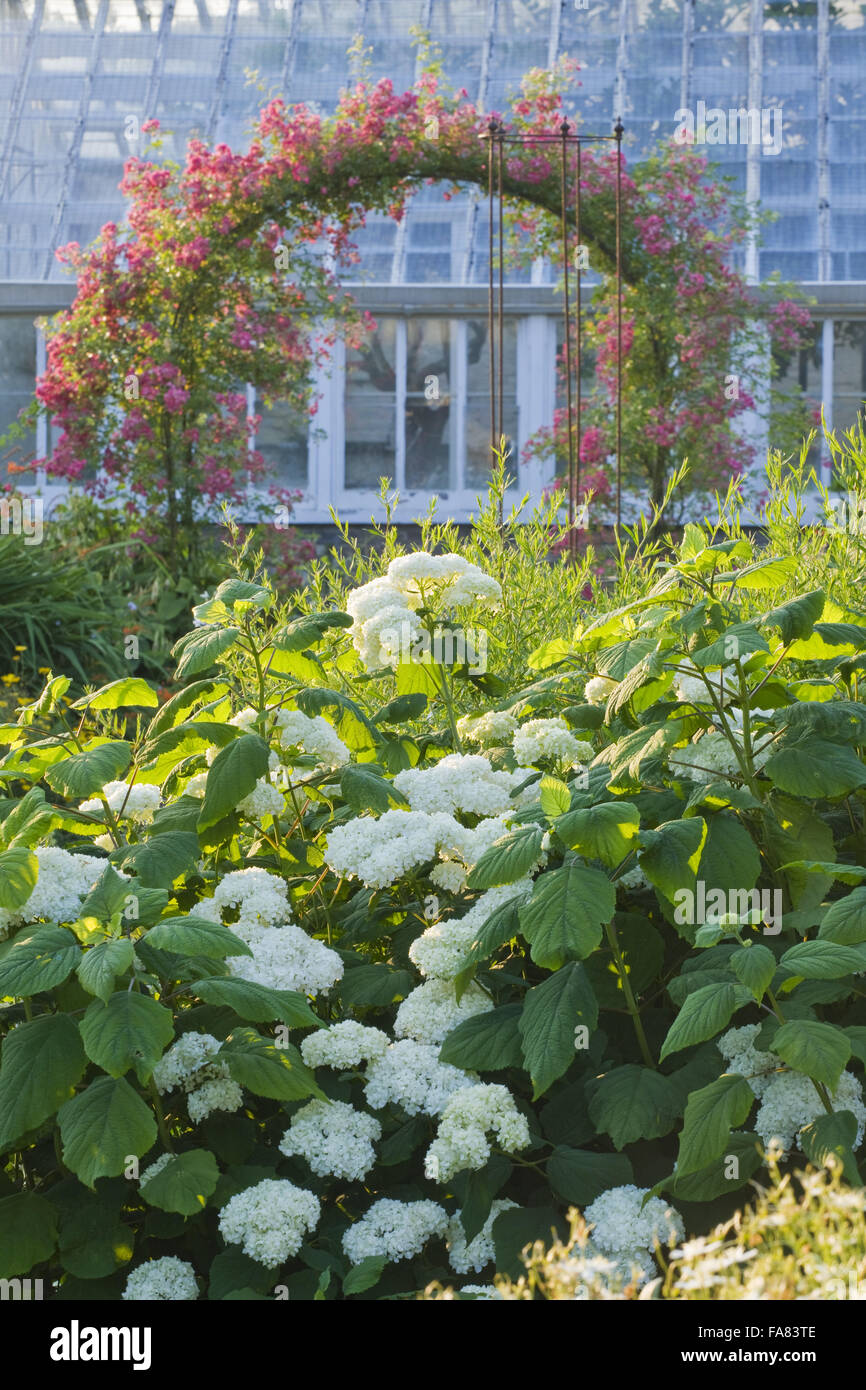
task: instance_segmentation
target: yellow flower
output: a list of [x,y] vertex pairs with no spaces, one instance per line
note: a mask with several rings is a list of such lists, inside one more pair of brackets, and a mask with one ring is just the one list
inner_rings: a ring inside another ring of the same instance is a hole
[[15,646],[14,650],[17,652],[23,652],[27,650],[27,646]]
[[37,668],[39,674],[49,674],[52,668],[49,667],[43,667]]
[[17,683],[20,683],[20,677],[12,673],[0,677],[5,684],[9,685]]

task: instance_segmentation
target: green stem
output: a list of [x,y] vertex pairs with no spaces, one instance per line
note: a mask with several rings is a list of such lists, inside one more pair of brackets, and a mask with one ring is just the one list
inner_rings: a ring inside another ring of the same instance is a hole
[[159,1134],[164,1147],[169,1153],[174,1153],[173,1145],[164,1114],[161,1097],[151,1076],[148,1087],[156,1115]]
[[615,927],[612,922],[605,925],[605,932],[621,982],[628,1011],[631,1017],[641,1053],[646,1064],[649,1068],[656,1070],[657,1066],[651,1054],[636,1001],[622,956]]

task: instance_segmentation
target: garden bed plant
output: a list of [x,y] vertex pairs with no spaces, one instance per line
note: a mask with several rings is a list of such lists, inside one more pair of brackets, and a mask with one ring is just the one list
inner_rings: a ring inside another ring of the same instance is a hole
[[494,1274],[518,1276],[526,1244],[568,1234],[568,1209],[583,1211],[595,1252],[640,1286],[657,1277],[656,1248],[705,1232],[740,1206],[772,1140],[795,1165],[836,1155],[853,1185],[864,1124],[866,921],[866,716],[859,697],[866,619],[824,587],[804,588],[800,556],[755,549],[727,504],[714,524],[689,524],[676,548],[631,533],[618,593],[583,598],[592,568],[545,563],[551,516],[498,521],[493,503],[466,542],[429,522],[419,551],[401,554],[392,534],[374,554],[345,553],[342,573],[317,568],[301,616],[290,616],[247,550],[176,646],[176,694],[162,706],[147,681],[126,676],[68,703],[68,676],[50,674],[39,697],[2,728],[0,827],[0,1153],[0,1276],[41,1278],[50,1297],[117,1299],[413,1299],[433,1281],[486,1297]]

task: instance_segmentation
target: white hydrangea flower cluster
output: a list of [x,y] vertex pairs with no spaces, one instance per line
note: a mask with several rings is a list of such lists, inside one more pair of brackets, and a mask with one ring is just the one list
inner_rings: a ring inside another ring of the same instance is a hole
[[304,1038],[299,1045],[303,1060],[309,1067],[325,1066],[340,1070],[347,1070],[356,1068],[365,1062],[375,1062],[386,1055],[389,1045],[388,1035],[378,1028],[366,1026],[354,1020],[345,1020],[325,1029],[320,1029]]
[[491,1146],[486,1135],[493,1133],[502,1149],[511,1153],[530,1144],[530,1133],[527,1119],[518,1109],[511,1094],[505,1086],[497,1084],[478,1084],[459,1091],[450,1099],[440,1117],[436,1137],[425,1156],[425,1175],[434,1182],[447,1182],[457,1173],[465,1169],[477,1170],[485,1166],[491,1155]]
[[404,1202],[386,1198],[375,1201],[365,1214],[346,1231],[343,1237],[343,1250],[353,1266],[370,1257],[383,1256],[389,1261],[396,1262],[417,1256],[429,1240],[444,1237],[448,1229],[449,1219],[444,1209],[437,1203],[427,1200]]
[[492,1000],[478,984],[471,982],[458,1002],[453,981],[441,979],[431,979],[415,989],[400,1003],[394,1023],[394,1033],[397,1038],[410,1037],[419,1042],[431,1044],[441,1043],[449,1032],[466,1019],[491,1010],[494,1006]]
[[292,923],[281,926],[258,926],[235,923],[232,928],[252,950],[252,956],[232,956],[227,960],[231,976],[277,989],[296,991],[315,997],[318,993],[329,990],[343,975],[344,965],[341,957],[323,943],[311,937],[300,927]]
[[198,1299],[199,1291],[193,1266],[175,1256],[165,1256],[147,1262],[133,1269],[128,1276],[122,1299],[128,1301],[190,1301]]
[[474,1300],[495,1301],[503,1301],[503,1296],[494,1285],[466,1284],[460,1288],[458,1292],[463,1295],[470,1295]]
[[[673,687],[674,694],[680,703],[699,705],[714,705],[706,683],[694,663],[686,659],[678,661],[678,669]],[[708,676],[717,700],[725,707],[737,694],[737,690],[726,683],[720,672],[709,672]]]
[[454,979],[462,969],[467,955],[480,930],[494,911],[510,900],[528,898],[532,891],[532,882],[528,878],[512,884],[498,886],[487,890],[463,917],[434,923],[412,943],[407,954],[423,975],[433,978]]
[[[101,789],[111,811],[125,819],[142,824],[150,823],[153,819],[154,811],[159,808],[161,798],[160,787],[148,784],[134,783],[130,786],[126,781],[111,781]],[[82,802],[79,809],[86,813],[99,815],[105,811],[102,799],[94,798]]]
[[288,892],[285,882],[278,876],[258,867],[252,867],[227,873],[215,887],[211,902],[220,914],[231,908],[239,909],[239,918],[233,925],[240,935],[249,927],[262,927],[291,922],[292,916],[288,899]]
[[440,862],[431,869],[429,877],[435,886],[451,893],[462,891],[470,870],[486,850],[507,833],[512,822],[512,813],[481,819],[475,827],[467,828],[455,820],[449,836],[439,840]]
[[493,1201],[489,1215],[482,1228],[468,1244],[459,1211],[451,1218],[446,1239],[449,1252],[449,1262],[453,1270],[460,1274],[482,1271],[495,1257],[495,1248],[492,1229],[496,1219],[503,1211],[516,1208],[518,1204],[506,1199],[498,1199]]
[[[826,1113],[823,1103],[810,1079],[801,1073],[785,1070],[775,1075],[764,1088],[754,1127],[766,1150],[773,1141],[787,1153],[792,1148],[801,1129]],[[857,1122],[857,1131],[853,1147],[859,1148],[863,1140],[866,1123],[866,1112],[860,1080],[850,1072],[844,1071],[835,1090],[830,1097],[835,1111],[845,1109],[853,1113]]]
[[571,765],[590,762],[594,756],[594,751],[588,741],[577,739],[570,731],[564,719],[556,717],[530,720],[520,726],[514,735],[512,745],[520,769],[530,768],[543,759]]
[[[718,779],[741,775],[740,764],[728,738],[721,732],[712,730],[696,736],[686,747],[673,750],[667,759],[673,771],[679,770],[682,775],[697,783],[708,784]],[[753,749],[753,764],[756,770],[760,770],[772,754],[772,745]]]
[[760,1024],[749,1024],[729,1030],[716,1040],[716,1045],[728,1064],[727,1071],[744,1076],[757,1098],[762,1097],[773,1076],[781,1067],[780,1059],[773,1053],[757,1050],[753,1043],[760,1028]]
[[436,857],[441,844],[448,844],[462,830],[451,815],[394,809],[386,812],[377,819],[367,816],[356,817],[330,831],[325,857],[330,868],[341,877],[358,878],[369,887],[379,888],[392,884],[408,872]]
[[440,811],[452,814],[462,812],[488,817],[496,816],[509,809],[513,775],[505,771],[495,771],[484,755],[455,753],[444,756],[433,767],[422,769],[412,768],[399,772],[394,779],[394,788],[408,800],[411,810],[430,813]]
[[605,706],[611,694],[620,682],[606,676],[598,675],[588,680],[584,689],[584,698],[586,702],[598,706]]
[[423,1044],[410,1039],[404,1039],[390,1045],[382,1056],[371,1061],[366,1071],[365,1098],[372,1109],[381,1109],[390,1103],[398,1104],[411,1116],[421,1113],[433,1116],[440,1114],[454,1093],[479,1081],[476,1073],[464,1071],[440,1061],[438,1045]]
[[351,761],[351,754],[345,743],[340,739],[332,725],[322,716],[307,717],[301,710],[278,710],[275,719],[276,725],[280,733],[280,746],[285,750],[296,748],[316,760],[317,764],[331,770],[336,770]]
[[634,1266],[641,1270],[645,1278],[651,1278],[657,1272],[652,1258],[655,1242],[671,1246],[684,1237],[684,1226],[679,1213],[659,1198],[653,1197],[641,1206],[650,1189],[626,1184],[605,1191],[584,1209],[584,1218],[591,1227],[592,1244],[605,1255],[615,1257],[623,1278],[631,1278]]
[[457,732],[461,739],[466,742],[479,744],[483,747],[503,746],[510,744],[519,723],[509,711],[489,711],[479,716],[462,716],[457,721]]
[[258,821],[266,816],[279,816],[285,808],[285,799],[282,793],[275,788],[267,778],[259,778],[252,792],[238,802],[237,810],[250,819]]
[[434,596],[440,610],[467,607],[477,602],[487,607],[496,608],[501,601],[502,593],[499,583],[473,563],[456,554],[433,555],[425,552],[416,552],[392,559],[387,572],[388,581],[415,607]]
[[43,920],[61,923],[73,921],[78,917],[83,900],[95,885],[105,868],[105,861],[94,856],[72,854],[58,847],[45,846],[34,849],[38,865],[37,881],[29,897],[21,906],[13,910],[0,907],[0,938],[7,936],[10,927]]
[[319,1176],[332,1176],[349,1180],[362,1180],[377,1161],[373,1142],[381,1138],[381,1125],[374,1117],[356,1109],[350,1104],[341,1101],[314,1099],[300,1109],[293,1117],[279,1145],[280,1151],[288,1157],[297,1156],[305,1159],[314,1173]]
[[219,1230],[226,1242],[241,1245],[245,1255],[270,1268],[276,1267],[298,1252],[307,1234],[316,1228],[321,1214],[320,1202],[314,1194],[283,1179],[267,1179],[233,1196],[220,1212]]
[[246,707],[234,714],[228,721],[229,724],[240,729],[244,733],[251,732],[258,714],[252,707]]
[[636,890],[650,887],[649,882],[641,867],[637,865],[616,880],[618,886],[622,886],[629,889]]
[[377,670],[387,666],[396,667],[401,657],[424,635],[422,626],[406,595],[384,575],[348,593],[346,601],[346,610],[354,620],[349,634],[362,663],[369,670]]
[[231,1078],[227,1063],[217,1057],[222,1043],[213,1035],[190,1032],[182,1035],[157,1062],[153,1072],[154,1083],[161,1094],[180,1088],[186,1093],[188,1111],[192,1121],[197,1124],[214,1111],[235,1112],[243,1103],[242,1087]]

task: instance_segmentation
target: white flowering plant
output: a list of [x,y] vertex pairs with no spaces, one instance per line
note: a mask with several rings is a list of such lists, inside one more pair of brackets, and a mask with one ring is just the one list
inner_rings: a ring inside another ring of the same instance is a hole
[[[652,1282],[658,1252],[734,1210],[769,1146],[816,1161],[833,1152],[854,1183],[864,1124],[866,922],[865,715],[858,694],[866,621],[819,589],[799,593],[797,561],[757,552],[730,515],[659,545],[637,528],[610,593],[571,565],[548,561],[549,517],[527,524],[485,512],[468,540],[426,523],[421,550],[404,554],[388,526],[373,557],[351,549],[316,570],[303,601],[287,611],[247,551],[177,645],[176,691],[163,705],[146,681],[126,677],[70,701],[68,679],[50,675],[40,696],[2,728],[0,824],[0,1115],[0,1277],[43,1276],[54,1293],[113,1299],[402,1298],[465,1274],[470,1297],[497,1275],[518,1273],[525,1245],[566,1233],[569,1207],[583,1210],[598,1257],[624,1278]],[[440,627],[487,637],[489,670],[473,670],[466,641],[445,657],[432,640]]]

